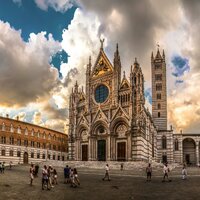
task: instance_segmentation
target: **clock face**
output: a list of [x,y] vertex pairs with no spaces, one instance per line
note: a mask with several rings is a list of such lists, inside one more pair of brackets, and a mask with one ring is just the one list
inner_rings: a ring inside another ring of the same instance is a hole
[[102,84],[103,85],[100,85],[96,88],[95,93],[95,101],[98,103],[103,103],[107,98],[109,94],[109,90],[108,87]]

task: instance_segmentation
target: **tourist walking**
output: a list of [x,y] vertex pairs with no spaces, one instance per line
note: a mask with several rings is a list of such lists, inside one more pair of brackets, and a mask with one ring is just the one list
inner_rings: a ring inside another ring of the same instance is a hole
[[163,168],[163,172],[164,174],[162,182],[165,182],[165,179],[166,177],[169,182],[172,180],[169,180],[168,174],[170,171],[167,163],[165,163]]
[[54,182],[53,180],[54,184],[58,185],[56,184],[58,184],[57,179],[57,173],[56,169],[53,170]]
[[11,160],[9,164],[10,169],[11,171],[12,166],[12,162]]
[[187,172],[186,165],[184,163],[182,170],[182,180],[186,180],[187,176]]
[[46,186],[47,190],[49,190],[48,183],[48,172],[47,167],[45,164],[44,167],[42,170],[42,190],[44,190],[44,186]]
[[35,165],[31,164],[30,171],[30,184],[32,187],[34,176],[34,166]]
[[108,181],[112,180],[110,179],[109,170],[109,166],[110,165],[106,164],[105,173],[105,175],[103,179],[102,178],[103,181],[107,178]]
[[152,172],[152,168],[150,163],[149,163],[146,169],[147,181],[151,181]]
[[0,173],[2,173],[2,163],[0,161]]
[[37,163],[35,166],[35,173],[34,174],[36,178],[38,176],[39,166]]
[[73,169],[71,167],[70,172],[70,183],[71,185],[69,186],[74,187],[75,187],[75,181]]
[[67,164],[66,167],[64,169],[64,183],[70,183],[70,176],[69,178],[70,174],[70,169]]
[[80,181],[78,177],[78,173],[76,168],[74,168],[73,172],[74,176],[74,180],[75,186],[76,186],[80,185]]
[[49,165],[48,170],[48,182],[50,187],[53,188],[54,187],[52,183],[53,179],[53,169],[51,165]]
[[2,165],[2,173],[4,173],[5,167],[5,162],[3,162]]
[[124,166],[122,162],[120,166],[122,167],[120,168],[122,172]]

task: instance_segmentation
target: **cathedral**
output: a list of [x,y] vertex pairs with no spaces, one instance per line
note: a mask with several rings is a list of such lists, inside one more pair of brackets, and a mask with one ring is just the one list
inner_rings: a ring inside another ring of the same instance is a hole
[[68,156],[70,160],[91,161],[144,161],[149,162],[153,161],[158,162],[186,162],[191,164],[195,164],[199,162],[199,140],[200,136],[194,136],[191,134],[173,133],[172,126],[168,131],[167,120],[167,90],[166,69],[165,54],[158,49],[155,55],[151,54],[152,90],[152,115],[145,106],[144,83],[144,76],[139,61],[135,58],[134,64],[130,66],[129,74],[127,77],[124,71],[122,74],[122,68],[118,46],[117,44],[112,64],[104,52],[103,45],[103,40],[101,40],[101,46],[98,55],[94,64],[91,63],[91,58],[89,58],[86,73],[86,89],[80,88],[77,82],[72,90],[69,101],[69,129]]

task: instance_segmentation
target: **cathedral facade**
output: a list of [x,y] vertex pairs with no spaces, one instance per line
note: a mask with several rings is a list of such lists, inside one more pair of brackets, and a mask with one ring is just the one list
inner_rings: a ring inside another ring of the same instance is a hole
[[79,87],[77,81],[70,96],[69,119],[69,127],[68,156],[70,160],[95,161],[144,161],[149,162],[153,161],[160,162],[170,162],[185,163],[194,165],[199,164],[200,150],[199,151],[200,141],[200,134],[186,133],[174,133],[172,127],[168,130],[167,119],[167,89],[165,52],[160,53],[159,48],[155,55],[151,55],[152,94],[152,115],[146,107],[145,109],[144,82],[144,78],[140,64],[136,59],[130,68],[128,77],[122,72],[122,68],[119,51],[117,45],[114,54],[113,62],[111,63],[105,53],[103,47],[103,41],[101,41],[101,47],[95,62],[92,65],[90,57],[87,67],[86,74],[86,91]]
[[121,78],[121,73],[122,69],[118,47],[118,44],[114,55],[113,63],[110,62],[103,49],[103,41],[98,56],[93,66],[90,58],[87,66],[86,77],[86,92],[79,88],[78,83],[76,83],[72,91],[70,98],[69,118],[70,122],[69,129],[69,159],[88,161],[86,160],[97,161],[113,160],[124,161],[132,161],[146,160],[144,161],[156,160],[157,156],[157,148],[156,144],[157,132],[152,116],[149,111],[145,108],[144,83],[144,77],[139,63],[136,58],[132,66],[130,68],[130,73],[127,78],[124,71]]

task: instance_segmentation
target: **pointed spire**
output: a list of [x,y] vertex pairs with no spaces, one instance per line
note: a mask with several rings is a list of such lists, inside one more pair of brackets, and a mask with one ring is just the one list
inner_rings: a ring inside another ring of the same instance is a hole
[[125,71],[123,71],[123,79],[127,78],[126,77]]
[[114,54],[114,60],[119,61],[120,59],[119,53],[118,42],[116,45],[116,50]]
[[134,64],[138,64],[136,56],[135,59]]
[[162,58],[159,50],[160,46],[158,42],[157,44],[157,53],[155,59],[161,59]]
[[76,93],[78,93],[78,85],[77,80],[74,87],[75,94]]
[[[114,67],[115,67],[118,66],[116,67],[121,67],[121,64],[119,52],[118,42],[116,45],[116,50],[114,54]],[[121,73],[121,72],[120,71],[120,73]]]
[[158,47],[156,57],[154,58],[158,59],[161,59],[162,58],[160,52]]
[[165,53],[163,48],[162,58],[165,60]]
[[118,42],[116,45],[116,53],[119,53],[118,48]]
[[104,38],[102,39],[100,39],[101,46],[100,50],[103,50],[103,44],[105,40]]
[[131,64],[131,73],[133,70],[133,66]]
[[152,50],[151,59],[152,60],[154,60],[153,52]]

